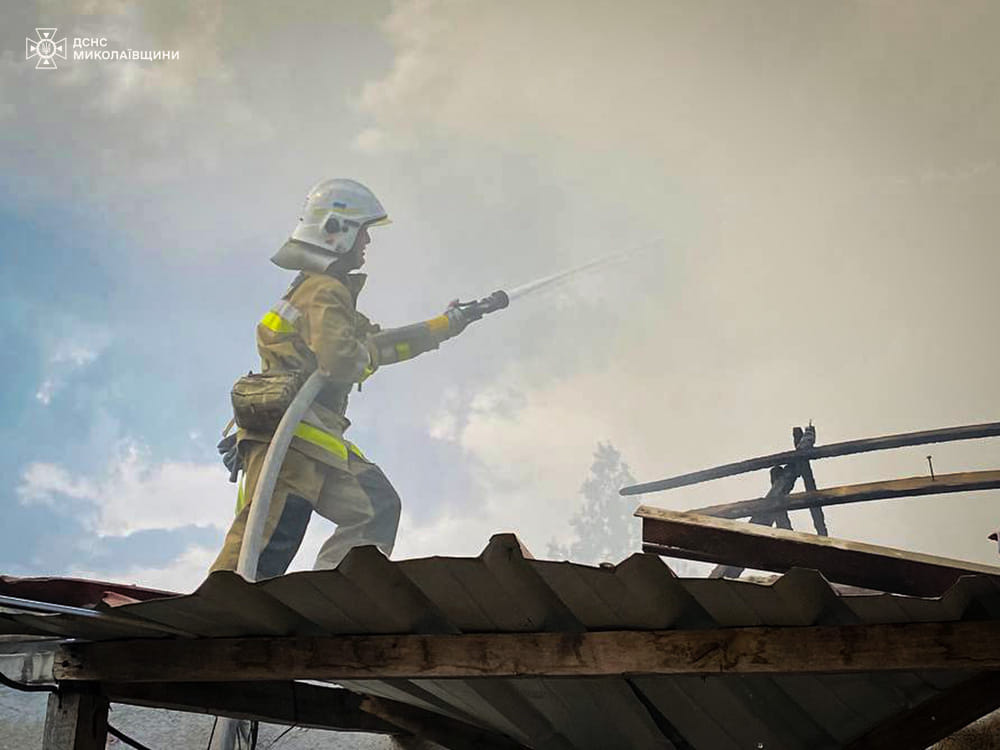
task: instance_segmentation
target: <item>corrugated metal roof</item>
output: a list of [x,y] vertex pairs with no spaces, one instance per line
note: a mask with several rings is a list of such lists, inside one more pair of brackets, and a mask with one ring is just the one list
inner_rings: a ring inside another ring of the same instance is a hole
[[[66,615],[33,615],[0,610],[0,632],[96,639],[149,637],[149,629],[129,628],[128,621],[160,624],[202,637],[346,634],[520,632],[819,625],[959,620],[967,617],[1000,619],[1000,585],[986,578],[963,578],[940,598],[922,599],[888,594],[842,595],[815,571],[796,569],[766,584],[718,579],[678,579],[658,557],[638,554],[611,568],[527,559],[513,535],[498,535],[477,558],[432,558],[390,562],[373,548],[355,548],[336,570],[296,573],[251,584],[231,572],[214,573],[192,594],[114,607],[119,622],[109,624]],[[663,676],[576,678],[361,680],[340,683],[353,690],[407,703],[493,729],[536,749],[585,750],[614,747],[731,750],[762,747],[818,750],[837,747],[897,713],[939,694],[972,675],[940,672],[796,676]]]

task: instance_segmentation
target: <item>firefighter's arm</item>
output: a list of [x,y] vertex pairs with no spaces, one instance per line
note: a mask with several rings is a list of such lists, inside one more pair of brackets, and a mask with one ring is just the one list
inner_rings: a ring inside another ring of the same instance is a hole
[[380,330],[369,337],[368,343],[375,367],[391,364],[411,359],[421,354],[438,348],[442,342],[461,333],[473,318],[457,307],[450,307],[443,314],[422,322],[396,328]]
[[507,307],[509,303],[508,295],[502,291],[498,291],[481,300],[463,303],[456,301],[452,302],[443,314],[422,322],[398,328],[378,331],[368,338],[368,347],[372,356],[373,368],[410,359],[423,353],[437,348],[442,342],[459,334],[471,323],[480,319],[484,315]]
[[318,291],[308,308],[309,322],[309,339],[307,343],[316,356],[318,367],[328,375],[332,381],[347,384],[358,382],[371,363],[369,348],[358,338],[355,323],[355,314],[348,290],[330,286]]

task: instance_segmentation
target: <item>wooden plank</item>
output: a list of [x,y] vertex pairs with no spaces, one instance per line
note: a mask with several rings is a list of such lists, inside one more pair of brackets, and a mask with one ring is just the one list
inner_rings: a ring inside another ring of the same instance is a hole
[[923,476],[836,487],[790,494],[785,498],[773,499],[767,496],[743,501],[700,507],[687,512],[716,517],[735,519],[781,510],[797,510],[865,501],[995,489],[1000,488],[1000,470],[992,470],[938,475],[934,478]]
[[105,682],[101,684],[101,691],[110,702],[221,716],[231,718],[343,731],[394,734],[400,733],[400,729],[360,709],[362,696],[342,688],[324,687],[288,681],[263,681],[251,683],[217,682],[130,683]]
[[108,700],[97,692],[89,689],[59,691],[49,695],[42,741],[42,750],[104,750],[107,742]]
[[819,571],[830,581],[890,592],[921,596],[940,596],[963,575],[986,575],[1000,582],[1000,568],[881,546],[753,525],[741,522],[688,513],[682,513],[641,505],[634,514],[643,519],[644,549],[667,555],[780,572],[796,567],[812,568]]
[[55,675],[59,681],[158,682],[283,680],[288,679],[359,679],[486,678],[537,676],[601,676],[631,674],[810,673],[952,669],[959,671],[1000,669],[1000,621],[985,621],[698,630],[623,631],[572,633],[493,633],[489,634],[287,637],[101,642],[66,643],[56,656]]
[[874,750],[890,747],[896,750],[921,750],[946,737],[1000,707],[1000,672],[987,672],[959,685],[952,689],[920,704],[908,711],[894,716],[845,746],[845,750]]
[[1000,422],[987,423],[869,438],[830,444],[803,451],[793,450],[754,458],[650,482],[633,485],[620,490],[621,495],[635,495],[675,488],[772,467],[802,459],[809,460],[837,456],[849,455],[901,447],[1000,436]]

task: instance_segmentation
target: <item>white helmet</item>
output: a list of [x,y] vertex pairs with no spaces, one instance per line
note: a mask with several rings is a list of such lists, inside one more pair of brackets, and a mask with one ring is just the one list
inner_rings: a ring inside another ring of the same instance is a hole
[[286,243],[271,260],[280,266],[292,270],[309,270],[322,271],[331,263],[351,250],[359,231],[365,227],[390,223],[386,211],[376,197],[367,187],[353,180],[338,178],[321,181],[308,192],[298,223],[290,237],[298,243]]

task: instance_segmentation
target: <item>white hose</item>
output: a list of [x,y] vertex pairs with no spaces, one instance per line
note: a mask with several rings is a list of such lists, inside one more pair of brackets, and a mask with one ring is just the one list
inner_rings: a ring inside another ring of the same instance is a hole
[[[327,384],[327,378],[316,369],[309,377],[297,393],[282,417],[269,444],[251,501],[236,571],[248,581],[256,580],[257,569],[262,547],[263,534],[270,504],[278,476],[297,426],[308,411],[319,392]],[[211,750],[234,750],[239,735],[246,735],[248,723],[241,720],[220,717],[211,744]]]

